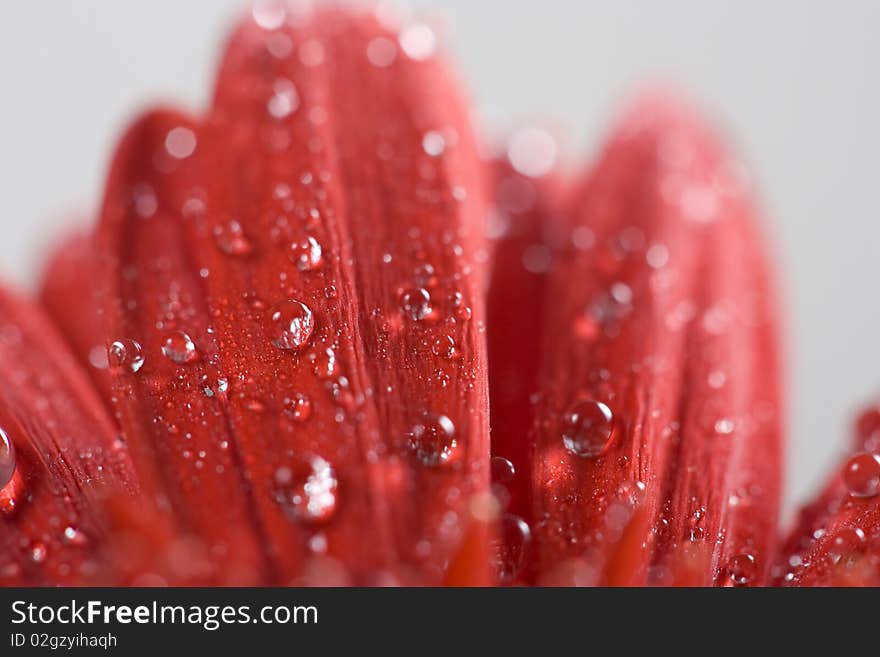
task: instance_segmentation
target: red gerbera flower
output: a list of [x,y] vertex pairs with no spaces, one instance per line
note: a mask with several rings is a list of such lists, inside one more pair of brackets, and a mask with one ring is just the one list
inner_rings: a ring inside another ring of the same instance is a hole
[[259,585],[271,584],[374,585],[728,585],[877,583],[880,557],[880,423],[875,412],[860,421],[860,448],[780,550],[777,545],[782,427],[774,285],[749,194],[718,140],[686,105],[662,94],[646,94],[620,117],[597,162],[578,176],[544,169],[541,134],[520,134],[509,158],[488,159],[478,149],[464,101],[424,25],[382,26],[369,11],[278,9],[240,23],[223,58],[211,107],[196,117],[165,108],[148,111],[124,134],[114,158],[95,231],[64,242],[48,266],[39,302],[0,292],[0,510],[0,584]]

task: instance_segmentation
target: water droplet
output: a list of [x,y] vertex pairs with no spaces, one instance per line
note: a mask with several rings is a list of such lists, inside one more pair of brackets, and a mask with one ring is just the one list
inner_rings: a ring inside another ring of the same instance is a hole
[[283,401],[284,412],[297,421],[305,421],[312,415],[312,405],[311,400],[305,395],[300,393],[296,393],[286,398]]
[[16,466],[16,461],[15,448],[13,442],[4,429],[0,426],[0,488],[4,487],[12,480]]
[[422,61],[429,58],[433,55],[436,48],[436,37],[432,29],[427,25],[423,23],[412,23],[404,28],[401,32],[398,39],[402,50],[410,58],[417,61]]
[[437,356],[442,358],[449,359],[453,357],[455,353],[455,343],[452,337],[447,335],[445,335],[437,338],[432,345],[432,353]]
[[835,537],[829,550],[829,556],[834,563],[838,563],[842,559],[849,556],[851,557],[860,553],[866,548],[866,537],[865,533],[861,528],[855,527],[843,527]]
[[246,255],[252,251],[252,245],[245,235],[241,226],[237,220],[231,220],[223,224],[218,225],[214,228],[213,232],[218,248],[224,253],[228,255]]
[[31,544],[30,557],[34,563],[40,563],[44,562],[47,556],[47,547],[42,541],[37,541]]
[[557,144],[553,137],[545,130],[538,128],[525,128],[516,132],[511,138],[508,144],[507,154],[509,160],[516,171],[525,176],[535,178],[545,175],[551,171],[555,165],[557,154]]
[[173,157],[177,159],[184,159],[193,154],[197,145],[197,141],[195,133],[191,129],[180,126],[169,131],[165,139],[165,147],[167,152]]
[[280,467],[275,471],[276,499],[291,517],[309,523],[323,523],[329,521],[336,511],[338,480],[334,469],[330,463],[321,457],[313,456],[294,460],[292,464]]
[[71,526],[67,526],[64,530],[63,535],[63,539],[66,544],[81,547],[87,544],[87,538],[84,533],[75,527]]
[[433,467],[450,463],[455,460],[458,450],[455,427],[451,419],[444,415],[425,413],[422,420],[413,426],[410,435],[409,446],[419,460],[426,466]]
[[872,497],[880,494],[880,455],[868,453],[860,453],[851,457],[844,466],[843,479],[849,493],[855,497]]
[[743,553],[734,556],[729,559],[726,565],[726,571],[729,581],[732,586],[746,586],[756,581],[758,574],[758,567],[754,556],[747,553]]
[[279,78],[273,83],[273,92],[267,103],[267,109],[270,115],[277,119],[282,119],[293,113],[299,106],[299,96],[295,86],[290,80]]
[[531,531],[528,524],[521,518],[512,514],[504,514],[501,519],[500,536],[496,543],[494,553],[494,566],[500,582],[505,585],[513,582],[524,564],[526,551],[531,540]]
[[397,53],[397,49],[394,43],[390,39],[383,37],[376,37],[369,42],[367,46],[366,53],[368,60],[375,66],[382,68],[390,66],[395,60]]
[[432,310],[431,299],[429,292],[423,288],[406,289],[401,295],[400,300],[400,307],[407,316],[416,321],[422,320],[430,314]]
[[144,363],[141,346],[137,341],[129,339],[123,339],[112,342],[108,350],[108,363],[110,368],[115,371],[121,371],[134,373],[139,371]]
[[567,450],[576,455],[588,458],[594,458],[600,456],[607,448],[612,440],[614,432],[614,420],[613,415],[609,407],[603,403],[591,400],[575,403],[563,416],[563,443]]
[[424,152],[429,156],[436,157],[442,154],[446,147],[446,140],[440,132],[431,130],[425,133],[422,139],[422,147]]
[[290,298],[279,303],[271,309],[267,316],[265,328],[271,343],[277,348],[287,350],[298,350],[304,347],[310,339],[315,327],[315,319],[310,307],[300,302]]
[[503,457],[497,456],[491,457],[491,478],[494,483],[508,483],[515,477],[515,468],[511,461]]
[[320,378],[325,380],[333,377],[337,370],[337,360],[335,350],[331,347],[321,350],[314,354],[313,359],[314,373]]
[[309,236],[302,240],[292,243],[289,250],[289,258],[297,267],[301,271],[311,271],[316,269],[322,264],[322,247],[313,237]]
[[166,336],[161,348],[163,355],[173,362],[180,365],[192,362],[198,358],[198,352],[194,343],[188,334],[182,331],[175,331],[170,333]]
[[274,30],[280,28],[283,24],[286,18],[286,9],[284,3],[278,0],[256,0],[253,5],[252,10],[252,16],[257,25],[266,30]]
[[714,425],[714,429],[716,433],[723,435],[728,435],[734,432],[735,428],[735,423],[732,419],[728,418],[721,418],[716,421]]

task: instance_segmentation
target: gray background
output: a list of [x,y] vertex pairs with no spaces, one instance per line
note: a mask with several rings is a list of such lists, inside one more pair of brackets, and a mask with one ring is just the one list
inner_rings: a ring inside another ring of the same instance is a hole
[[[548,121],[588,154],[618,101],[645,79],[677,80],[726,125],[757,179],[782,264],[790,322],[791,425],[787,489],[789,510],[811,490],[842,449],[853,410],[876,393],[880,379],[880,303],[877,299],[880,186],[876,181],[880,148],[880,93],[878,87],[880,4],[871,0],[839,2],[665,0],[634,2],[424,0],[413,4],[431,16],[442,16],[444,42],[453,50],[477,102],[498,118]],[[84,0],[76,2],[2,2],[0,15],[0,275],[24,286],[33,285],[41,256],[58,227],[80,221],[96,203],[112,143],[133,111],[153,100],[174,99],[193,109],[205,102],[221,37],[242,4],[234,0],[209,2]]]

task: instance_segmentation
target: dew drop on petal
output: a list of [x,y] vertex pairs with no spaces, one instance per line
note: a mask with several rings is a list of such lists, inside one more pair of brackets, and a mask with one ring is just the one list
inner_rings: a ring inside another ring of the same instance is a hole
[[338,367],[338,363],[335,350],[331,347],[327,347],[314,354],[313,363],[315,375],[319,378],[325,380],[332,378],[336,374]]
[[557,145],[555,140],[547,131],[537,128],[525,128],[516,132],[509,140],[507,151],[508,159],[516,171],[525,176],[535,178],[543,176],[550,172],[554,167],[557,156]]
[[493,456],[490,463],[491,469],[491,476],[493,483],[505,484],[513,480],[515,473],[515,467],[511,461],[503,457],[497,456]]
[[215,227],[213,232],[216,243],[219,249],[224,253],[228,255],[245,255],[251,252],[252,246],[238,221],[231,220]]
[[494,559],[494,565],[499,581],[503,584],[509,584],[513,582],[521,570],[525,560],[526,552],[531,541],[531,531],[528,524],[518,516],[507,513],[502,516],[499,539],[495,542]]
[[843,475],[844,482],[849,493],[854,497],[873,497],[880,494],[880,454],[860,453],[851,457],[844,466]]
[[267,109],[270,115],[276,119],[284,119],[295,111],[299,106],[299,95],[295,86],[290,80],[279,78],[274,82],[272,94],[267,102]]
[[729,584],[733,586],[747,586],[755,582],[758,576],[758,567],[754,556],[748,553],[736,554],[728,560],[725,568]]
[[395,60],[397,53],[397,49],[393,41],[384,37],[376,37],[367,44],[366,55],[371,64],[377,67],[384,68],[390,66]]
[[455,460],[458,450],[455,427],[451,419],[444,415],[429,413],[425,413],[422,419],[413,426],[410,433],[409,446],[420,462],[426,466],[433,467],[450,463]]
[[335,470],[330,463],[321,457],[311,456],[297,459],[292,464],[279,467],[275,473],[275,498],[289,516],[300,521],[319,524],[329,521],[335,513],[337,506],[337,495],[338,481]]
[[431,299],[429,292],[423,288],[406,289],[400,296],[400,306],[403,312],[411,319],[417,321],[422,320],[430,314],[432,310]]
[[144,363],[141,345],[134,340],[128,339],[123,339],[112,342],[107,351],[108,364],[111,370],[118,372],[128,372],[135,373],[139,371]]
[[16,457],[14,444],[5,430],[0,426],[0,488],[4,487],[12,480],[16,466]]
[[317,269],[322,264],[322,247],[314,237],[308,236],[302,240],[291,243],[288,255],[290,259],[297,267],[301,271],[311,271]]
[[198,352],[195,344],[188,334],[182,331],[174,331],[166,335],[161,348],[163,355],[174,363],[180,365],[192,362],[198,358]]
[[165,139],[165,149],[171,156],[177,159],[184,159],[192,155],[196,148],[197,140],[194,132],[190,129],[185,127],[179,126],[169,131]]
[[288,350],[298,350],[302,348],[309,342],[315,327],[315,318],[310,308],[303,303],[292,299],[287,299],[274,306],[267,315],[264,327],[272,345],[279,349]]
[[589,458],[599,457],[607,448],[612,440],[614,432],[614,420],[612,412],[608,406],[603,403],[591,400],[578,402],[569,408],[563,416],[563,444],[568,451],[578,456]]
[[455,353],[455,343],[452,337],[447,335],[443,335],[435,339],[432,345],[432,353],[437,356],[442,358],[449,359],[453,357]]
[[67,526],[63,532],[63,539],[66,544],[81,547],[86,545],[88,541],[84,533],[75,527],[73,526]]
[[398,38],[402,51],[410,58],[417,61],[422,61],[431,57],[435,53],[437,39],[433,30],[427,25],[423,23],[413,23],[404,27]]
[[283,400],[283,409],[285,413],[295,420],[300,421],[305,421],[312,415],[312,403],[308,396],[301,393],[295,393]]
[[256,0],[253,5],[252,10],[252,16],[256,24],[260,27],[266,30],[275,30],[279,28],[283,25],[286,18],[286,9],[284,3],[279,0]]
[[446,148],[446,141],[444,137],[440,132],[432,130],[425,133],[422,139],[422,149],[428,156],[436,157],[442,154]]
[[860,527],[842,527],[833,540],[829,549],[829,556],[835,564],[845,557],[859,554],[866,548],[866,534]]

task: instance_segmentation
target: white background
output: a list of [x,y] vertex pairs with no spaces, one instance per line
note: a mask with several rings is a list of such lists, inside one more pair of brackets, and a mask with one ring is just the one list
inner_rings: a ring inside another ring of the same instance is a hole
[[[616,104],[643,79],[675,79],[721,119],[755,174],[776,242],[788,301],[792,422],[789,447],[788,509],[812,490],[844,446],[853,409],[880,389],[880,265],[877,255],[880,237],[879,130],[880,3],[869,0],[838,2],[664,0],[636,2],[425,0],[413,3],[432,16],[443,16],[451,47],[477,102],[509,118],[546,120],[571,135],[580,152],[589,154]],[[0,6],[0,275],[21,285],[33,285],[45,248],[59,228],[81,219],[96,202],[112,144],[128,118],[148,101],[173,99],[195,109],[207,99],[219,43],[241,4],[234,0],[199,2],[175,0],[129,1],[10,2]]]

